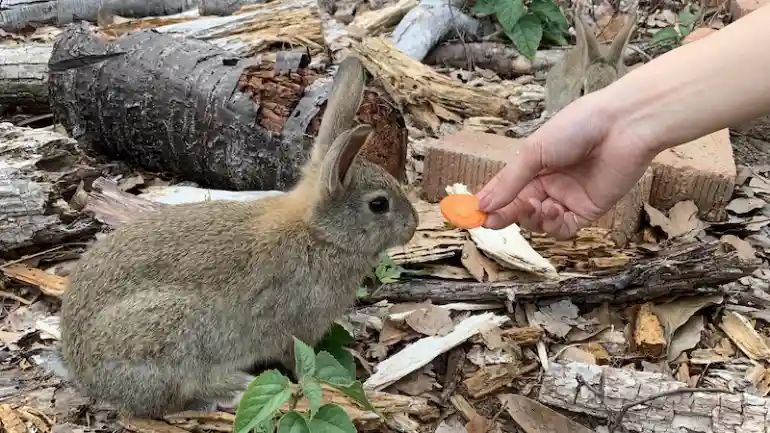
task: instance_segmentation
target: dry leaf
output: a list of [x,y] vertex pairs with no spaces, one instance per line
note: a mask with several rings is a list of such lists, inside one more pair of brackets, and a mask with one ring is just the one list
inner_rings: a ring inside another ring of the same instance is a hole
[[770,349],[763,338],[758,333],[751,324],[747,318],[737,312],[731,311],[724,315],[720,327],[737,346],[744,353],[750,358],[754,360],[766,360],[770,359]]
[[563,338],[571,331],[572,327],[578,324],[579,310],[569,299],[564,299],[550,304],[535,312],[533,316],[536,323],[553,335]]
[[586,352],[591,354],[595,359],[597,364],[602,365],[608,364],[611,357],[607,350],[600,343],[596,342],[591,342],[586,344],[581,345],[580,348]]
[[429,376],[422,371],[418,371],[406,376],[392,385],[394,388],[403,393],[412,396],[418,396],[433,389],[435,384],[436,384],[435,379]]
[[476,414],[476,416],[473,416],[466,425],[467,433],[487,433],[491,426],[490,420],[483,416]]
[[442,421],[436,428],[435,433],[469,433],[465,427],[461,422],[458,417],[453,415]]
[[454,327],[449,310],[435,306],[429,302],[426,302],[406,317],[405,322],[414,330],[422,334],[429,336],[444,336],[450,333]]
[[734,199],[728,204],[726,208],[730,211],[737,214],[745,214],[764,207],[767,202],[765,200],[758,198],[745,198],[741,197]]
[[703,316],[696,315],[691,317],[685,324],[677,329],[670,341],[668,351],[667,360],[671,362],[680,356],[683,351],[694,348],[701,341],[701,334],[705,327]]
[[522,429],[525,433],[594,433],[592,430],[576,422],[538,402],[521,395],[506,394],[497,396],[511,417]]
[[725,235],[720,238],[720,242],[726,243],[732,246],[737,252],[739,257],[743,259],[751,259],[755,258],[755,251],[753,247],[746,241],[734,235]]
[[574,361],[590,364],[597,364],[596,359],[592,354],[574,346],[568,346],[563,350],[559,356],[559,359]]
[[647,203],[644,204],[645,209],[649,216],[651,225],[659,227],[667,234],[669,239],[680,238],[690,238],[695,236],[703,229],[704,225],[697,215],[698,210],[696,204],[691,200],[676,203],[668,212],[669,216],[667,217],[661,212]]
[[722,303],[725,298],[721,295],[714,295],[710,296],[694,296],[682,297],[667,303],[652,306],[652,311],[658,318],[665,331],[665,335],[666,341],[670,342],[674,333],[692,317],[698,311],[707,306]]
[[494,261],[483,255],[478,249],[472,241],[469,240],[464,243],[461,256],[461,262],[474,278],[480,282],[493,282],[500,281],[500,272],[502,269]]

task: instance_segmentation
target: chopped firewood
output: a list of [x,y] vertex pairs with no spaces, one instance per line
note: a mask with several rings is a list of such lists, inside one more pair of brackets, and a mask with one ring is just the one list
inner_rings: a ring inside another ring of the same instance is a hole
[[650,303],[645,303],[639,307],[635,320],[634,341],[637,348],[639,350],[647,356],[656,357],[662,356],[665,352],[667,343],[664,334],[663,329],[657,316],[652,312]]
[[386,387],[410,373],[424,366],[436,357],[462,343],[478,333],[490,327],[500,326],[510,319],[505,316],[498,316],[491,313],[485,313],[472,316],[455,325],[454,330],[445,336],[432,336],[423,338],[409,345],[394,355],[378,364],[373,375],[368,378],[364,384],[364,388],[378,390]]
[[31,285],[40,289],[43,294],[51,296],[60,296],[66,291],[66,278],[44,272],[43,270],[35,268],[19,263],[15,263],[4,266],[0,266],[2,273],[11,279]]
[[544,332],[542,328],[536,327],[513,327],[511,328],[501,330],[501,335],[507,337],[514,343],[522,345],[535,343],[541,339]]
[[[567,364],[553,363],[545,374],[538,398],[540,402],[573,412],[584,413],[604,418],[609,418],[614,422],[620,421],[616,431],[623,429],[643,433],[686,431],[709,431],[715,433],[733,433],[737,431],[764,431],[770,400],[745,393],[732,393],[727,390],[708,388],[696,389],[688,388],[688,384],[671,379],[667,374],[643,372],[625,368],[604,367],[574,362]],[[661,395],[670,392],[674,395]]]
[[0,123],[0,153],[2,157],[0,186],[0,251],[5,253],[27,247],[46,245],[67,241],[95,233],[99,227],[91,220],[78,214],[62,197],[69,197],[76,189],[81,180],[89,180],[98,176],[99,171],[80,163],[84,157],[79,151],[75,140],[52,131],[15,126],[10,123]]
[[432,68],[410,58],[398,50],[393,44],[382,38],[368,38],[360,43],[351,41],[351,47],[372,74],[378,78],[396,103],[413,113],[426,112],[453,122],[460,119],[459,112],[463,116],[492,116],[515,120],[519,117],[520,110],[508,101],[488,91],[459,83],[435,72]]
[[568,276],[559,281],[524,282],[512,281],[491,283],[463,282],[415,279],[408,282],[386,284],[370,297],[371,302],[387,299],[393,302],[406,302],[430,299],[435,303],[470,301],[482,302],[495,300],[504,302],[528,299],[570,298],[575,302],[600,303],[607,301],[614,303],[641,302],[660,297],[681,294],[723,294],[727,288],[719,286],[750,274],[757,268],[759,261],[741,259],[735,251],[720,255],[715,254],[721,243],[713,242],[688,242],[675,245],[631,262],[628,267],[612,273],[604,272],[594,276]]
[[481,368],[465,380],[464,384],[470,396],[475,399],[483,397],[511,384],[513,380],[525,374],[529,373],[538,369],[539,365],[537,362],[526,366],[520,366],[509,364],[490,365]]
[[766,360],[770,359],[770,349],[765,340],[754,328],[747,318],[737,312],[729,311],[723,317],[720,327],[745,355],[754,360]]
[[417,0],[400,0],[398,3],[375,10],[368,11],[356,16],[353,21],[349,24],[347,30],[353,35],[359,38],[372,35],[376,35],[382,32],[389,27],[396,25],[404,16],[408,12],[418,4]]

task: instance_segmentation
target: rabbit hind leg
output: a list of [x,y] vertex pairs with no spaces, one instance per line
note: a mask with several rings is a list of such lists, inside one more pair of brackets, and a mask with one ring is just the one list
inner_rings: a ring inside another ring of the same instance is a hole
[[99,372],[95,372],[94,380],[89,383],[89,394],[97,396],[114,406],[121,414],[134,417],[147,418],[160,418],[164,415],[185,410],[187,403],[194,398],[194,388],[183,378],[179,377],[178,371],[174,369],[147,362],[139,364],[126,361],[109,361]]
[[244,372],[239,371],[231,372],[215,371],[208,374],[207,382],[203,385],[196,400],[205,404],[209,407],[213,406],[228,409],[237,407],[248,385],[255,377]]

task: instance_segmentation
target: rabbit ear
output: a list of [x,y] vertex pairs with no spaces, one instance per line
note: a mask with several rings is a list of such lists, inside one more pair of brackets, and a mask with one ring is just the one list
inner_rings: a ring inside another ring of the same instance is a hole
[[313,150],[313,160],[318,162],[322,160],[332,144],[343,132],[348,130],[355,125],[355,116],[362,101],[365,85],[365,69],[359,59],[353,56],[348,56],[340,63],[330,90],[325,111],[318,132]]
[[321,181],[329,195],[333,197],[338,197],[348,184],[350,180],[348,172],[353,162],[365,144],[372,133],[373,129],[370,125],[362,124],[340,134],[336,139],[325,156],[321,170]]
[[576,32],[576,45],[580,45],[582,50],[584,50],[588,63],[592,63],[603,58],[602,54],[599,48],[599,44],[594,35],[588,28],[582,18],[579,9],[575,13],[574,25]]
[[608,50],[607,57],[607,62],[611,64],[618,64],[623,62],[623,57],[636,23],[638,15],[636,11],[634,11],[629,18],[627,22],[615,38]]

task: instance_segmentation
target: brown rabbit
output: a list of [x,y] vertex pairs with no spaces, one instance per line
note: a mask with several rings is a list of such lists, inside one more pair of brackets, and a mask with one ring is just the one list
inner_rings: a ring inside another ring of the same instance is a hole
[[590,29],[583,21],[578,10],[575,14],[574,25],[576,32],[576,46],[568,52],[560,63],[553,66],[546,77],[545,93],[546,111],[553,114],[580,97],[584,95],[605,87],[624,75],[626,71],[623,56],[628,44],[638,17],[637,13],[633,12],[627,22],[607,49],[603,49]]
[[236,397],[252,378],[243,371],[256,364],[277,361],[294,370],[292,335],[312,345],[318,341],[336,318],[355,303],[355,289],[376,264],[382,251],[409,242],[416,230],[419,217],[396,180],[382,168],[356,156],[371,134],[369,125],[355,125],[353,120],[364,89],[365,69],[355,57],[347,57],[336,74],[315,146],[298,185],[287,193],[250,202],[216,201],[165,207],[128,226],[121,227],[90,248],[71,275],[69,290],[62,302],[62,370],[87,396],[110,403],[129,416],[156,417],[179,410],[209,408],[213,403]]

